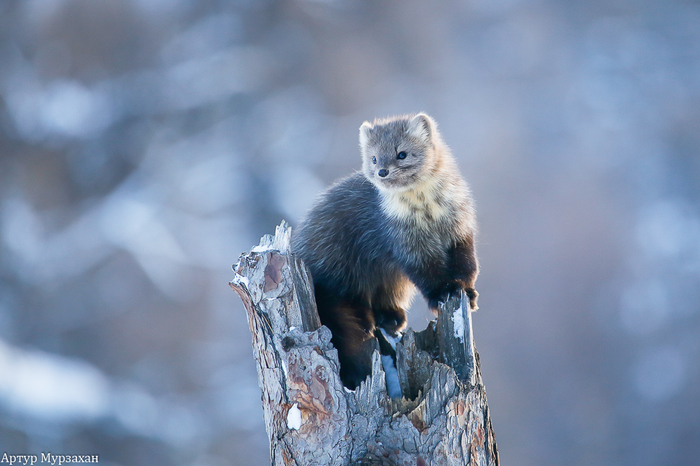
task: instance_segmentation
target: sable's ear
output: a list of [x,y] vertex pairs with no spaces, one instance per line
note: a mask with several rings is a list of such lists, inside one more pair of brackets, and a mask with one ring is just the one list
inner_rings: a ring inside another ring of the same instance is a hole
[[431,118],[427,115],[423,113],[419,113],[409,121],[407,132],[411,135],[427,143],[431,142],[432,128],[432,122]]
[[370,123],[366,121],[360,126],[360,130],[359,135],[360,146],[365,147],[369,139],[369,134],[372,127]]

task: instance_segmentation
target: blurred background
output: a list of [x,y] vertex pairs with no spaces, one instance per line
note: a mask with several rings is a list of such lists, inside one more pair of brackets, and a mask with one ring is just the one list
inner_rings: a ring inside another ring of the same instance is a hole
[[[425,110],[436,119],[475,195],[480,223],[480,311],[474,316],[475,336],[503,465],[688,465],[700,457],[700,5],[690,0],[593,0],[585,2],[546,0],[383,1],[357,0],[5,0],[0,3],[0,453],[97,455],[104,465],[262,465],[270,463],[249,332],[240,298],[227,286],[239,256],[284,219],[296,225],[324,186],[360,167],[357,130],[364,119]],[[423,329],[429,314],[419,297],[409,318],[413,328]]]

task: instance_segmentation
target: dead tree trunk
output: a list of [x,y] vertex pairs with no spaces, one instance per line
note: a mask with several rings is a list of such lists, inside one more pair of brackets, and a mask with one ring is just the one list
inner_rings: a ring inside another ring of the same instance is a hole
[[499,461],[477,354],[473,345],[469,301],[464,295],[452,297],[440,307],[437,322],[431,322],[424,331],[416,333],[408,329],[396,347],[396,363],[403,399],[388,398],[384,371],[379,353],[375,351],[371,376],[354,391],[344,388],[338,375],[339,365],[336,351],[331,344],[331,333],[318,319],[312,286],[306,267],[289,251],[291,228],[283,221],[273,236],[267,235],[247,254],[243,254],[234,268],[236,274],[230,285],[240,296],[246,308],[262,394],[265,422],[270,444],[271,464],[276,465],[498,465]]

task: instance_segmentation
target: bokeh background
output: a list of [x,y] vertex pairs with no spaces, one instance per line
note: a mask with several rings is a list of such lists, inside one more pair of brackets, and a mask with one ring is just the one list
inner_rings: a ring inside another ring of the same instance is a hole
[[[345,0],[4,0],[0,2],[0,454],[96,454],[104,465],[265,465],[269,460],[249,333],[242,304],[228,285],[233,263],[284,218],[295,226],[324,186],[360,167],[357,130],[365,119],[423,110],[435,117],[475,195],[480,222],[480,311],[474,316],[475,336],[503,465],[689,465],[700,455],[700,2],[688,0],[493,0],[397,1]],[[409,323],[422,330],[428,316],[424,302],[417,298]]]

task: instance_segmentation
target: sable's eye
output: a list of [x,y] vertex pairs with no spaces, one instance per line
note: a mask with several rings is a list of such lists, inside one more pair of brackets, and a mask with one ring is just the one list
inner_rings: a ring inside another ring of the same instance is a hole
[[373,164],[376,164],[377,162],[377,161],[376,157],[373,157],[372,160]]
[[407,156],[406,152],[402,151],[397,154],[397,159],[399,159],[401,160],[406,158]]

